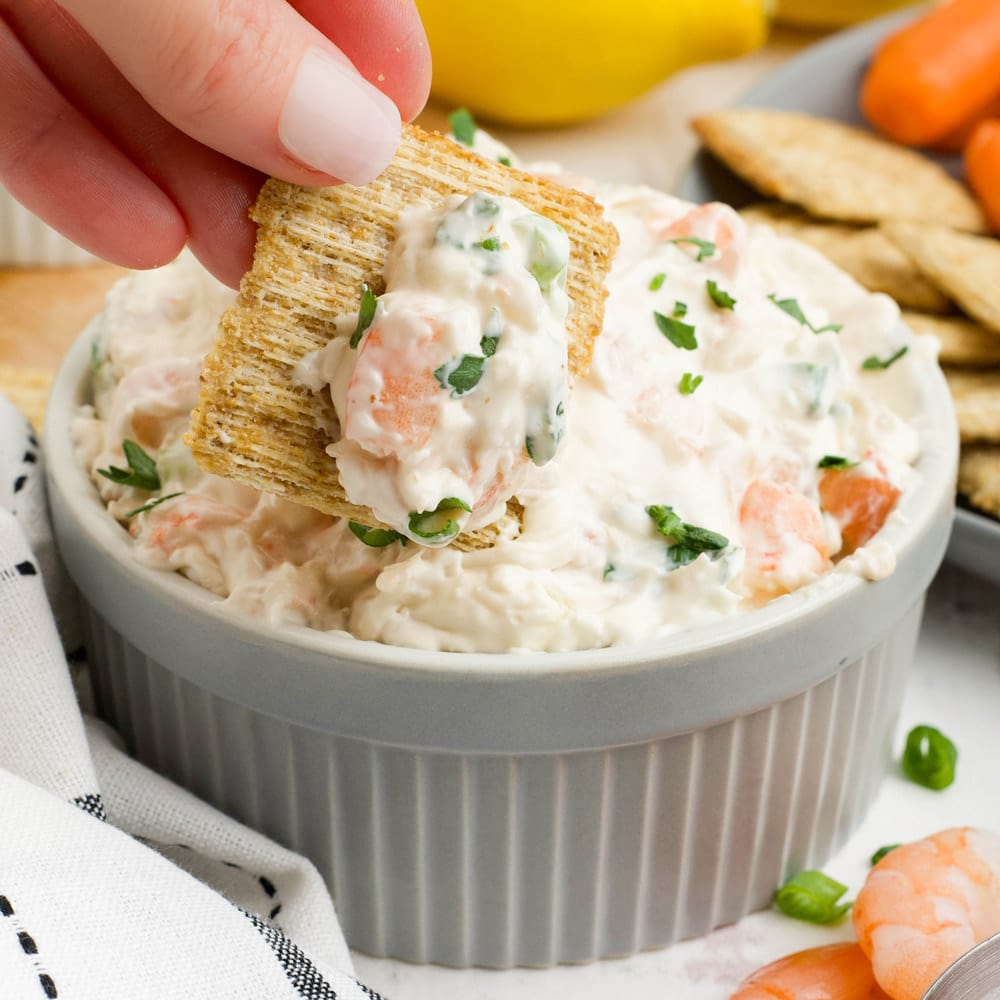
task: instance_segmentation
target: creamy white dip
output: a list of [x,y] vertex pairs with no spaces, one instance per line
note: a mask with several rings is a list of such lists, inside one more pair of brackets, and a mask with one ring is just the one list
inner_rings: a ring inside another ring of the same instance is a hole
[[479,194],[449,197],[441,206],[411,208],[400,217],[384,273],[387,291],[377,299],[366,290],[360,312],[344,317],[329,346],[303,360],[297,375],[315,391],[329,391],[340,423],[341,437],[327,449],[337,460],[340,480],[351,502],[370,508],[381,521],[415,542],[433,546],[448,544],[460,531],[492,523],[503,513],[507,500],[525,484],[530,467],[552,460],[562,433],[568,396],[566,318],[570,304],[564,289],[569,252],[568,237],[559,226],[510,199]]
[[[891,299],[867,293],[813,250],[761,227],[749,232],[735,213],[720,206],[697,208],[647,188],[593,188],[622,237],[608,285],[606,320],[588,377],[577,379],[565,399],[566,429],[557,453],[543,467],[526,462],[516,496],[525,509],[521,534],[475,553],[399,543],[367,545],[340,521],[199,472],[181,441],[195,397],[199,359],[212,343],[219,314],[232,298],[188,257],[156,272],[134,274],[114,289],[97,327],[95,405],[76,420],[74,434],[89,470],[123,465],[122,439],[137,441],[155,460],[162,480],[155,493],[93,477],[116,518],[160,495],[183,494],[126,520],[138,560],[182,572],[255,618],[347,631],[362,639],[441,650],[565,650],[635,642],[738,613],[836,570],[875,578],[893,570],[893,552],[878,538],[847,557],[868,522],[875,529],[913,482],[919,440],[911,425],[927,366],[934,365],[933,342],[910,334]],[[473,351],[491,307],[484,303],[448,355]],[[416,509],[453,489],[441,477],[425,499],[408,498],[396,511]],[[346,399],[331,361],[334,399]],[[451,474],[442,460],[431,477]]]

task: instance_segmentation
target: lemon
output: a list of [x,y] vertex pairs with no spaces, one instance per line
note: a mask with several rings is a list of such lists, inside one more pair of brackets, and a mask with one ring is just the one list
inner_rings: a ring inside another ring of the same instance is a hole
[[913,4],[916,0],[778,0],[775,17],[786,23],[804,27],[820,28],[839,27],[880,15]]
[[767,35],[767,0],[494,0],[416,0],[431,46],[433,65],[432,92],[442,103],[467,107],[480,117],[515,125],[553,125],[586,119],[633,99],[679,69],[695,63],[743,54],[761,45]]

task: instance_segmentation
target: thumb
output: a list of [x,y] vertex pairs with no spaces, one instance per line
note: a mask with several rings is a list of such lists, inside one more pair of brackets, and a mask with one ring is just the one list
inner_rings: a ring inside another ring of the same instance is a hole
[[[392,158],[400,138],[400,116],[395,104],[359,74],[345,55],[327,38],[283,0],[173,0],[167,3],[151,3],[146,0],[60,0],[62,5],[92,37],[149,104],[176,127],[219,152],[262,171],[296,183],[319,185],[342,181],[361,185],[377,176]],[[367,4],[361,3],[349,16],[364,20]]]

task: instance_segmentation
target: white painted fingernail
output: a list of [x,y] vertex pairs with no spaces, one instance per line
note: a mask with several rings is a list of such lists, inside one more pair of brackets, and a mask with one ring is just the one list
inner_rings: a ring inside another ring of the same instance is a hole
[[321,49],[310,49],[305,54],[299,66],[279,118],[278,131],[280,141],[289,154],[302,163],[351,184],[365,184],[381,173],[394,155],[400,139],[400,116],[394,103],[362,77],[346,60],[342,62]]

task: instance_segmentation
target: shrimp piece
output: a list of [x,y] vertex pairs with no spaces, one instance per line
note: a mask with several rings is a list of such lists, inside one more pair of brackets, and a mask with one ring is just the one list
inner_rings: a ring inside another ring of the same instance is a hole
[[824,471],[818,485],[822,509],[835,519],[841,529],[842,547],[838,555],[849,555],[872,538],[882,527],[901,494],[900,490],[883,475],[870,475],[855,468],[845,469],[830,468]]
[[858,944],[849,942],[812,948],[786,956],[756,971],[741,984],[729,1000],[889,1000],[875,981],[870,962]]
[[936,979],[953,961],[1000,929],[1000,834],[966,827],[948,829],[891,851],[872,869],[853,907],[853,923],[860,945],[871,960],[875,978],[893,1000],[918,1000]]
[[735,240],[740,232],[741,220],[730,207],[718,202],[712,202],[697,206],[679,218],[664,226],[659,225],[651,219],[651,229],[655,237],[662,242],[692,237],[713,243],[721,254],[725,252]]
[[[399,313],[384,318],[370,329],[361,345],[347,392],[344,420],[344,435],[371,453],[383,457],[396,455],[403,450],[416,450],[426,444],[439,420],[447,396],[434,373],[448,358],[440,347],[442,332],[440,324],[430,317]],[[404,324],[411,328],[405,338],[391,335],[385,328],[388,323]]]
[[744,493],[739,510],[739,518],[746,555],[744,573],[752,602],[764,601],[789,592],[826,571],[830,562],[823,521],[816,505],[790,484],[757,479],[751,482]]

